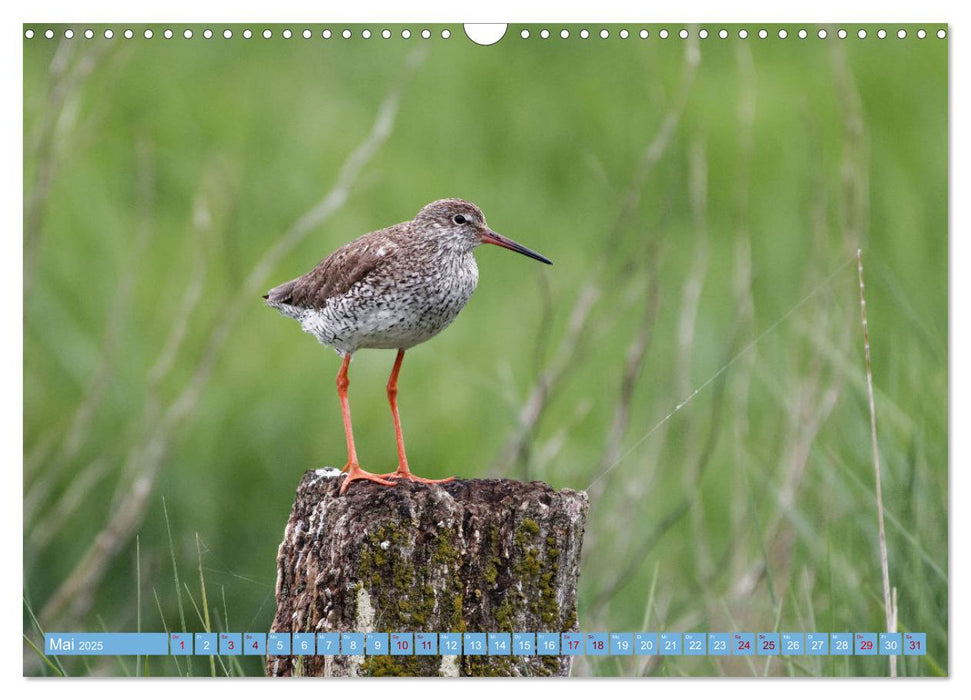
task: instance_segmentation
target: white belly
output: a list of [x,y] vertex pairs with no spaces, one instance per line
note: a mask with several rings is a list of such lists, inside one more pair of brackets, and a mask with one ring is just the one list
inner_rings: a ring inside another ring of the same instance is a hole
[[341,354],[351,353],[361,348],[390,349],[408,349],[429,339],[446,328],[464,307],[475,289],[478,275],[474,260],[470,254],[471,264],[465,263],[458,273],[440,275],[431,280],[425,276],[401,280],[395,288],[381,290],[358,284],[343,295],[330,299],[322,309],[299,309],[282,304],[278,307],[281,312],[300,321],[303,330],[313,335],[323,344],[332,346]]

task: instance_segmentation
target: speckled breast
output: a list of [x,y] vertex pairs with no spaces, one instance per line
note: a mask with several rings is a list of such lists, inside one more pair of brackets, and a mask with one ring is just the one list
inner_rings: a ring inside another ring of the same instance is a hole
[[446,261],[437,269],[414,269],[376,279],[366,278],[342,295],[330,299],[321,310],[306,310],[300,319],[303,330],[316,336],[321,343],[332,346],[342,354],[362,348],[387,349],[407,349],[431,338],[449,325],[469,300],[477,284],[478,273],[474,258],[469,254],[465,259]]

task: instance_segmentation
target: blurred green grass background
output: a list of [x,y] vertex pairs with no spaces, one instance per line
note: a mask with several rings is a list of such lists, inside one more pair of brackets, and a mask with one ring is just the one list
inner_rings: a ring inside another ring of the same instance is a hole
[[[220,37],[163,35],[101,38],[40,35],[24,42],[25,297],[24,302],[24,631],[36,640],[35,614],[46,629],[122,631],[180,629],[180,603],[190,632],[202,630],[185,588],[199,601],[197,534],[206,586],[219,629],[265,631],[273,618],[276,551],[298,481],[305,468],[343,464],[345,454],[334,381],[339,359],[250,294],[246,281],[267,251],[334,187],[343,163],[368,136],[383,104],[396,100],[391,131],[353,179],[345,201],[269,267],[258,291],[302,273],[339,245],[367,231],[411,218],[427,201],[456,195],[479,203],[493,228],[553,258],[552,269],[497,249],[479,250],[480,288],[452,328],[408,354],[401,376],[400,402],[411,467],[424,476],[542,478],[558,488],[590,489],[592,500],[580,584],[581,630],[764,631],[881,631],[885,623],[854,250],[863,248],[891,580],[898,592],[899,628],[927,633],[928,657],[901,659],[900,674],[931,675],[948,671],[947,312],[947,41],[930,35],[858,39],[815,36],[756,36],[704,39],[630,36],[578,39],[579,26],[549,26],[552,38],[522,40],[515,24],[497,46],[476,47],[453,25],[450,39],[399,36],[339,38],[295,37]],[[579,659],[574,675],[883,675],[884,658],[716,659]],[[383,389],[393,353],[359,352],[351,369],[351,402],[362,465],[378,472],[395,467],[395,445]],[[132,672],[114,660],[63,661],[69,674]],[[538,392],[542,415],[521,429],[522,407]],[[189,673],[167,659],[151,661],[149,673]],[[246,659],[226,672],[261,674],[259,660]],[[49,673],[25,647],[25,674]]]

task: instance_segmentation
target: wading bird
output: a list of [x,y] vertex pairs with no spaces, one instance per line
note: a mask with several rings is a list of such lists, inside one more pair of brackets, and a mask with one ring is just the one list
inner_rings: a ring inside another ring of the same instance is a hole
[[[481,244],[498,245],[551,265],[551,260],[491,230],[478,206],[460,199],[442,199],[423,207],[412,220],[366,234],[338,249],[306,274],[271,289],[264,297],[267,304],[301,323],[303,330],[315,336],[321,344],[332,346],[343,359],[337,382],[348,452],[342,494],[354,480],[364,479],[390,486],[399,478],[428,483],[441,483],[452,479],[432,480],[412,475],[407,461],[397,405],[397,381],[405,351],[435,336],[455,319],[475,290],[479,273],[472,251]],[[396,435],[399,463],[396,472],[380,475],[361,469],[355,449],[348,398],[348,369],[353,353],[362,348],[398,349],[387,387]]]

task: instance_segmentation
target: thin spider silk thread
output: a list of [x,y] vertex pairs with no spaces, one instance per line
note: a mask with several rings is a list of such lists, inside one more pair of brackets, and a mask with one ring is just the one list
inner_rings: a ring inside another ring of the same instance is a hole
[[826,287],[851,263],[856,263],[855,255],[849,258],[835,270],[823,281],[801,299],[784,314],[771,324],[707,379],[696,388],[671,411],[661,419],[609,466],[605,469],[588,485],[587,489],[590,489],[605,477],[617,466],[630,455],[655,432],[708,386],[757,345],[762,339],[785,321],[808,301]]

